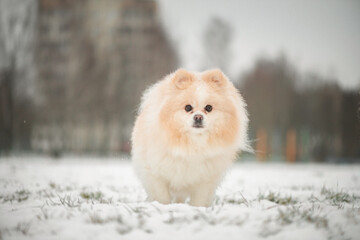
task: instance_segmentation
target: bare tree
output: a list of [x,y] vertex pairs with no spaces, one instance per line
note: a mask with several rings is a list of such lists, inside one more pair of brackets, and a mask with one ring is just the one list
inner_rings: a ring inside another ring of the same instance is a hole
[[295,88],[294,84],[297,78],[295,70],[287,60],[285,56],[281,55],[277,59],[273,60],[262,58],[257,61],[253,69],[244,75],[242,80],[243,84],[241,88],[244,96],[248,103],[249,112],[252,117],[252,121],[250,123],[253,128],[277,129],[283,131],[290,127],[294,127],[293,115],[292,114],[295,102]]
[[207,26],[203,36],[204,50],[204,60],[203,58],[204,69],[213,68],[219,68],[226,73],[227,73],[230,60],[230,50],[229,48],[231,43],[232,37],[232,29],[229,24],[222,19],[217,17],[212,18]]
[[0,0],[0,90],[0,119],[0,149],[28,149],[30,146],[30,134],[33,117],[32,113],[33,109],[32,99],[34,98],[34,80],[36,74],[34,68],[34,31],[36,19],[36,0],[27,1],[15,0]]

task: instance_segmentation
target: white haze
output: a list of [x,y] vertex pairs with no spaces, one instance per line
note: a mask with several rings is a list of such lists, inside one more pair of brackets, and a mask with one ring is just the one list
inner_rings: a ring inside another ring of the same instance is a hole
[[273,1],[256,1],[232,0],[222,1],[210,0],[206,1],[194,0],[177,1],[173,0],[159,0],[162,19],[179,53],[182,66],[194,70],[201,68],[203,55],[202,38],[205,27],[211,18],[215,16],[224,19],[233,27],[232,56],[229,75],[235,77],[251,67],[256,59],[260,56],[276,57],[281,53],[285,53],[291,62],[302,72],[317,72],[327,77],[336,78],[343,88],[351,88],[360,87],[360,1],[340,1],[332,0],[298,1],[279,0]]

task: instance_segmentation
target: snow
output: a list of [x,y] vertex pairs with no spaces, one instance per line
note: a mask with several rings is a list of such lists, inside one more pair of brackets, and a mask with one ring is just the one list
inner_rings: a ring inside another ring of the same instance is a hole
[[248,162],[235,164],[219,188],[212,208],[192,207],[186,204],[163,205],[156,202],[145,202],[146,195],[134,173],[129,159],[115,158],[87,158],[68,157],[56,160],[43,157],[9,157],[0,159],[0,239],[160,239],[281,239],[360,239],[360,165],[302,164],[264,164]]

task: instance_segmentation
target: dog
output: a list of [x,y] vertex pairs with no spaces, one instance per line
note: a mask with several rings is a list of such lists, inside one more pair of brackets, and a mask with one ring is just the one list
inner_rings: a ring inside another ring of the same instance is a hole
[[195,72],[179,69],[153,85],[144,92],[132,134],[132,159],[135,170],[143,185],[150,201],[157,201],[163,204],[176,203],[184,203],[189,197],[191,206],[211,206],[217,187],[236,158],[238,152],[251,150],[248,141],[247,131],[249,120],[245,102],[239,92],[221,70],[217,69],[208,70],[203,72]]

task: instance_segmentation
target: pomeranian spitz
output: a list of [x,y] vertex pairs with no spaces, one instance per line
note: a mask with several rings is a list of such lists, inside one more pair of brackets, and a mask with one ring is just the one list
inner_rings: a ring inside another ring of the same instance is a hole
[[244,150],[249,150],[247,137],[248,119],[245,102],[239,92],[224,74],[217,69],[200,72],[192,72],[180,69],[148,88],[144,93],[132,134],[132,157],[135,169],[148,195],[148,200],[157,201],[164,204],[175,203],[183,203],[190,197],[190,204],[194,206],[211,206],[218,185],[235,159],[238,152]]

